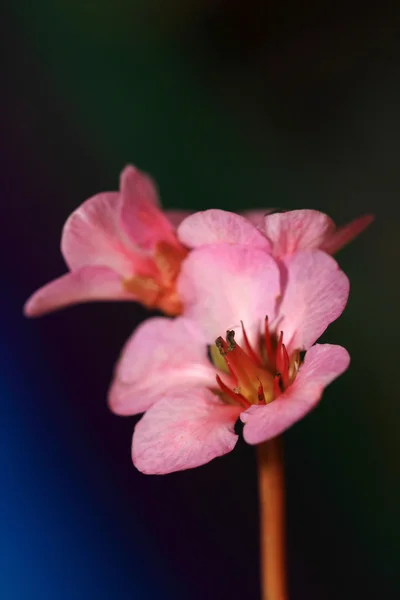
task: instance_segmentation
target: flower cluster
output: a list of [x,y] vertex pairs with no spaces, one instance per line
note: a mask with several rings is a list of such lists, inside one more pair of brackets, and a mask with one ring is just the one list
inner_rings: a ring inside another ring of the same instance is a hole
[[126,344],[117,365],[109,396],[110,409],[118,415],[144,414],[135,428],[132,445],[132,459],[137,468],[146,473],[167,473],[201,465],[232,450],[238,439],[234,426],[239,418],[244,424],[243,437],[249,444],[257,444],[275,437],[300,419],[318,403],[325,387],[348,368],[350,358],[342,346],[315,343],[329,325],[340,316],[346,306],[349,290],[349,280],[331,255],[357,236],[373,219],[366,215],[338,229],[327,215],[313,210],[297,210],[281,213],[256,211],[240,214],[215,209],[194,213],[162,211],[154,184],[149,177],[129,165],[122,173],[119,192],[101,193],[87,200],[68,219],[63,230],[61,248],[70,272],[38,290],[25,304],[25,315],[35,316],[75,303],[96,300],[133,300],[159,310],[169,316],[148,319],[136,330]]

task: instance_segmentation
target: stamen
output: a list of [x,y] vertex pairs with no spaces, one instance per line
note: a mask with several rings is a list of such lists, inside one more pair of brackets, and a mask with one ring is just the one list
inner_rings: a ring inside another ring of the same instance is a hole
[[235,338],[235,332],[232,330],[228,330],[226,333],[226,338],[228,342],[228,351],[234,351],[237,346],[237,345],[234,338]]
[[216,345],[225,360],[227,366],[235,381],[240,388],[241,394],[252,403],[258,403],[258,397],[257,392],[258,388],[258,381],[262,381],[263,385],[263,392],[265,397],[264,389],[269,394],[272,387],[272,377],[250,357],[240,345],[236,343],[234,331],[230,330],[226,334],[227,338],[226,342],[222,337],[216,339]]
[[278,373],[274,378],[273,387],[274,395],[274,399],[282,393],[281,391],[280,382],[280,376]]
[[278,373],[282,374],[284,369],[284,364],[282,348],[283,342],[283,333],[281,330],[276,351],[276,369]]
[[221,356],[225,357],[227,353],[228,345],[224,339],[223,340],[222,336],[220,336],[216,339],[215,343],[221,355]]
[[241,321],[241,325],[243,334],[245,348],[247,353],[257,366],[261,367],[262,365],[261,361],[257,355],[254,351],[249,342],[244,326],[243,321]]
[[247,409],[251,406],[250,402],[243,396],[239,393],[237,393],[227,386],[222,380],[219,375],[216,375],[216,380],[222,392],[229,396],[236,404],[240,404],[243,408]]
[[265,346],[267,355],[267,359],[270,361],[272,360],[273,352],[272,346],[272,342],[269,330],[269,323],[268,316],[266,316],[265,319]]
[[268,317],[265,317],[265,343],[266,360],[257,354],[250,344],[243,322],[241,324],[243,335],[243,342],[242,346],[235,341],[235,332],[231,330],[226,331],[226,340],[221,337],[217,338],[215,347],[224,359],[227,369],[231,375],[230,386],[236,386],[233,390],[221,381],[219,375],[217,379],[218,385],[225,395],[227,400],[231,399],[245,408],[251,405],[264,405],[272,401],[279,396],[291,385],[297,374],[300,363],[299,351],[292,352],[290,358],[283,340],[283,331],[279,331],[279,337],[275,333],[270,334]]
[[259,384],[260,384],[258,388],[258,404],[266,404],[266,400],[265,398],[263,386],[259,378]]
[[228,367],[242,387],[246,388],[249,392],[253,389],[255,394],[256,390],[253,384],[254,374],[256,367],[251,359],[239,345],[235,342],[234,337],[235,335],[233,330],[229,330],[227,333],[227,342],[221,337],[216,339],[216,344],[225,360]]
[[228,364],[225,360],[227,368],[229,372],[236,384],[238,383],[237,377],[230,364]]
[[283,364],[281,372],[282,379],[282,383],[285,390],[290,384],[289,375],[289,357],[286,349],[285,344],[282,344],[282,348]]

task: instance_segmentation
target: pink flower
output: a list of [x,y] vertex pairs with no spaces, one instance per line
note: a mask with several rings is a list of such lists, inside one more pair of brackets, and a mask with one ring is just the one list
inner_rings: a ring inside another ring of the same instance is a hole
[[182,262],[188,252],[178,240],[175,233],[175,227],[188,213],[172,212],[165,215],[160,208],[156,189],[151,179],[132,166],[128,166],[122,171],[119,192],[107,192],[98,194],[85,201],[68,219],[62,233],[61,250],[70,272],[53,281],[36,291],[25,304],[24,311],[27,316],[37,316],[72,304],[95,300],[136,300],[149,307],[155,307],[170,315],[180,314],[181,304],[176,291],[176,281]]
[[265,215],[260,211],[248,212],[246,216],[215,209],[192,214],[182,211],[170,211],[163,213],[159,205],[156,188],[151,178],[129,165],[121,174],[120,191],[97,194],[82,204],[67,220],[62,233],[61,250],[70,272],[42,287],[31,296],[25,304],[24,311],[27,316],[38,316],[71,304],[97,300],[136,300],[150,308],[156,308],[171,316],[182,313],[182,303],[176,288],[181,266],[190,249],[217,243],[241,244],[263,249],[279,258],[304,248],[320,248],[330,253],[337,250],[363,230],[372,221],[372,216],[365,216],[336,231],[333,222],[324,214],[310,209]]
[[[189,248],[193,248],[212,243],[240,243],[268,248],[273,257],[281,258],[302,249],[320,249],[330,254],[334,254],[358,235],[371,223],[374,217],[370,215],[364,215],[337,230],[333,221],[325,214],[315,210],[305,209],[278,213],[266,214],[266,211],[249,211],[241,216],[225,211],[212,209],[190,215],[182,221],[178,229],[178,236],[181,242]],[[264,245],[254,232],[260,232],[264,238]],[[254,230],[249,230],[249,222],[254,226]],[[243,217],[246,217],[247,224],[243,225]]]
[[[133,463],[144,473],[160,474],[199,466],[232,450],[238,438],[234,427],[239,416],[244,423],[244,439],[252,445],[276,436],[300,419],[317,404],[326,386],[348,368],[349,355],[343,347],[331,345],[313,345],[330,323],[339,317],[348,301],[349,281],[332,257],[318,250],[302,250],[278,262],[263,249],[236,245],[217,244],[193,250],[183,264],[178,289],[185,306],[185,316],[172,321],[164,318],[150,319],[141,325],[125,345],[110,392],[110,408],[119,415],[131,415],[147,411],[135,427],[132,446]],[[303,362],[301,351],[307,351]]]

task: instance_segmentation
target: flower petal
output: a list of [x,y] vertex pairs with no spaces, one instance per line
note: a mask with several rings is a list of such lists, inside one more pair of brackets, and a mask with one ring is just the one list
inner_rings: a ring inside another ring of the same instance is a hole
[[270,214],[265,217],[265,231],[266,235],[273,245],[273,255],[277,257],[282,257],[293,253],[299,250],[309,248],[317,248],[322,244],[326,237],[334,231],[335,226],[332,220],[325,214],[315,210],[303,209],[285,212],[281,212]]
[[234,425],[241,412],[240,408],[222,404],[217,396],[207,389],[199,389],[188,392],[164,397],[146,412],[135,428],[132,443],[132,459],[135,466],[142,472],[148,474],[163,474],[196,467],[204,464],[231,451],[236,444],[238,437],[234,431]]
[[184,318],[170,319],[160,317],[150,319],[141,324],[126,343],[117,366],[114,379],[109,396],[109,404],[112,411],[120,415],[132,415],[145,411],[164,394],[172,389],[178,392],[198,386],[216,386],[215,371],[208,358],[206,341],[194,324]]
[[326,344],[313,346],[306,354],[305,359],[293,384],[278,398],[265,406],[253,406],[241,414],[241,419],[245,424],[243,434],[246,441],[250,444],[257,444],[277,436],[290,427],[304,416],[317,405],[322,395],[324,388],[344,372],[348,368],[350,360],[348,352],[340,346]]
[[324,252],[317,250],[304,250],[286,258],[284,263],[287,268],[287,281],[279,311],[280,316],[277,328],[284,332],[284,340],[287,346],[289,353],[296,349],[302,350],[307,349],[319,338],[331,322],[337,319],[343,311],[347,302],[349,291],[349,281],[344,272],[340,270],[336,261]]
[[191,248],[195,248],[200,246],[219,243],[242,244],[269,250],[270,244],[263,234],[244,217],[232,212],[216,209],[212,209],[192,214],[181,223],[178,229],[178,237],[183,244]]
[[147,252],[153,251],[158,241],[166,241],[176,245],[176,238],[171,225],[159,206],[157,192],[155,184],[150,177],[132,166],[128,166],[122,171],[120,186],[122,201],[120,216],[120,226],[133,246]]
[[374,215],[364,215],[339,228],[328,236],[321,246],[321,249],[330,254],[334,254],[360,234],[374,219]]
[[260,249],[247,246],[232,246],[225,244],[217,244],[193,250],[183,264],[178,282],[178,288],[184,307],[185,315],[193,319],[204,332],[208,343],[213,343],[219,335],[224,335],[227,329],[239,328],[242,319],[250,340],[254,343],[266,314],[272,319],[275,315],[277,298],[280,293],[280,275],[277,263],[268,253]]
[[118,192],[100,193],[88,199],[75,211],[70,215],[65,224],[62,232],[61,249],[68,267],[72,270],[90,266],[99,266],[108,267],[125,277],[129,277],[134,271],[135,255],[125,246],[118,223],[118,217],[120,206],[120,198]]
[[147,174],[141,171],[132,165],[127,165],[120,174],[120,191],[122,195],[134,198],[137,203],[145,205],[150,204],[156,207],[160,207],[159,197],[157,187],[153,179]]
[[29,317],[35,317],[73,304],[96,300],[134,300],[134,296],[124,290],[122,281],[118,274],[105,267],[84,267],[54,280],[36,291],[26,302],[24,308],[24,314]]

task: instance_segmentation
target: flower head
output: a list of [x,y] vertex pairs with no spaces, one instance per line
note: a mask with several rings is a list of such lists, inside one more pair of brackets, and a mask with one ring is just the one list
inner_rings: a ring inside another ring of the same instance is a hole
[[[110,394],[110,407],[118,414],[134,414],[147,411],[135,428],[132,446],[133,463],[142,471],[148,473],[164,473],[198,466],[233,449],[238,439],[233,426],[239,417],[245,424],[243,434],[246,441],[253,445],[276,436],[301,418],[318,403],[324,387],[348,368],[349,356],[344,347],[329,345],[313,345],[329,324],[341,314],[347,301],[349,282],[334,260],[322,251],[300,251],[278,262],[262,248],[219,244],[194,250],[185,261],[179,281],[179,292],[185,304],[185,316],[172,321],[163,318],[151,319],[142,325],[127,343],[117,368]],[[304,361],[300,354],[306,350]]]
[[[304,249],[320,249],[330,254],[334,254],[358,235],[373,221],[373,215],[364,215],[344,226],[337,229],[333,221],[324,213],[314,210],[306,209],[283,212],[271,213],[267,211],[250,211],[240,216],[230,212],[216,209],[211,209],[191,215],[182,222],[178,229],[178,236],[183,243],[190,248],[197,247],[211,243],[239,243],[266,248],[275,258],[282,258]],[[253,224],[253,230],[248,226]]]
[[67,220],[62,233],[61,250],[70,272],[37,290],[27,302],[24,309],[27,316],[37,316],[71,304],[95,300],[136,300],[149,307],[159,308],[167,314],[174,315],[181,311],[181,303],[176,291],[176,281],[182,261],[186,258],[187,251],[177,238],[174,227],[188,214],[175,212],[164,214],[160,208],[155,186],[149,177],[132,166],[128,166],[121,172],[120,191],[100,193],[86,200]]
[[149,177],[132,166],[128,166],[122,171],[119,192],[100,193],[86,200],[68,219],[63,228],[61,243],[61,250],[70,271],[36,291],[25,304],[24,311],[27,316],[38,316],[71,304],[97,300],[135,300],[150,308],[156,308],[168,315],[179,315],[182,311],[182,300],[177,291],[177,282],[182,263],[191,249],[216,244],[226,243],[262,249],[279,259],[306,248],[319,248],[332,254],[362,231],[372,221],[372,216],[366,215],[337,230],[327,215],[313,210],[300,210],[274,214],[254,210],[242,215],[215,209],[192,214],[182,211],[161,211],[154,183]]

